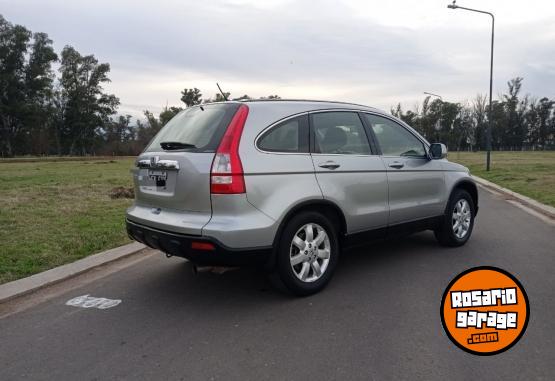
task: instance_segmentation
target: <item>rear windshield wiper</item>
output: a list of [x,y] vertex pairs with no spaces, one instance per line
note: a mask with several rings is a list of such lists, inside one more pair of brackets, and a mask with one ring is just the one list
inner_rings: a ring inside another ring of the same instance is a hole
[[191,148],[196,148],[196,146],[192,144],[180,142],[173,142],[169,141],[171,142],[161,142],[160,145],[164,150],[175,150]]

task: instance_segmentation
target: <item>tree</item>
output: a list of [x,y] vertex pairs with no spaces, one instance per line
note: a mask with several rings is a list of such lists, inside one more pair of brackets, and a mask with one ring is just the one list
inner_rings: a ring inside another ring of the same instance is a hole
[[230,99],[230,94],[232,93],[226,92],[225,91],[223,96],[221,93],[217,93],[214,98],[214,102],[223,102],[227,100],[225,99]]
[[474,135],[475,149],[486,149],[486,132],[487,124],[488,102],[486,95],[482,94],[477,94],[472,103],[472,114],[474,121]]
[[25,81],[26,109],[23,122],[29,137],[28,144],[34,154],[47,154],[49,151],[49,133],[51,129],[52,117],[55,111],[53,107],[52,99],[54,90],[53,86],[55,75],[52,69],[52,65],[58,58],[52,46],[52,40],[44,33],[34,33],[30,56],[25,72]]
[[183,110],[182,108],[178,107],[169,107],[169,109],[166,105],[166,107],[159,115],[159,122],[161,126],[164,126],[168,122],[176,115]]
[[52,47],[52,42],[45,33],[37,33],[33,34],[23,26],[10,24],[0,14],[0,135],[1,139],[0,148],[2,155],[11,156],[20,153],[46,153],[48,149],[48,122],[51,111],[50,104],[54,76],[51,65],[58,59]]
[[137,120],[137,126],[136,128],[138,145],[139,151],[145,148],[146,146],[165,124],[184,109],[177,107],[165,107],[157,118],[150,110],[145,110],[144,113],[146,119],[145,121]]
[[[538,101],[528,95],[520,96],[523,80],[520,76],[507,82],[508,92],[492,102],[492,149],[497,150],[550,149],[555,146],[555,101],[544,97]],[[447,102],[437,99],[431,102],[429,97],[425,98],[421,105],[416,105],[413,110],[404,111],[399,104],[391,110],[391,114],[401,119],[413,127],[430,141],[441,141],[456,149],[486,149],[485,138],[489,121],[488,102],[486,96],[478,94],[470,104],[466,102],[464,104]],[[433,131],[436,125],[442,126],[439,131]]]
[[106,153],[114,155],[125,155],[134,154],[130,143],[135,140],[135,131],[130,125],[131,115],[125,115],[127,116],[120,115],[117,119],[112,121],[107,125],[107,129],[104,135],[106,150],[105,148]]
[[225,96],[225,99],[224,97],[221,93],[217,93],[213,98],[204,99],[203,102],[204,103],[223,102],[227,99],[231,99],[230,98],[231,93],[227,92],[224,92]]
[[63,101],[59,103],[64,106],[63,116],[62,139],[63,137],[69,155],[94,153],[94,144],[99,130],[107,125],[110,121],[110,116],[114,114],[119,103],[119,99],[114,95],[104,93],[102,84],[110,81],[108,77],[110,66],[106,63],[99,64],[97,59],[92,55],[83,56],[71,46],[67,46],[62,50],[60,71],[61,75],[60,83],[61,91],[60,95]]
[[519,100],[518,96],[522,85],[523,78],[517,77],[507,82],[509,90],[509,94],[503,95],[507,119],[507,125],[505,126],[505,132],[508,138],[506,142],[508,146],[507,148],[514,149],[521,149],[525,137],[525,133],[522,122],[522,111],[527,107],[519,108]]
[[254,99],[250,97],[246,94],[240,97],[232,99],[235,101],[249,100]]
[[21,132],[23,128],[23,116],[25,112],[25,103],[26,99],[25,86],[26,58],[31,36],[31,32],[24,27],[19,25],[13,25],[6,21],[0,14],[0,97],[1,149],[2,155],[13,156],[15,152],[15,146],[17,141],[21,136]]
[[185,102],[186,107],[189,107],[200,104],[202,101],[202,95],[199,89],[195,87],[190,89],[185,88],[181,93],[181,100],[184,104]]
[[553,140],[555,136],[555,101],[549,99],[545,97],[540,99],[538,108],[537,143],[538,147],[544,150],[551,146],[555,143]]

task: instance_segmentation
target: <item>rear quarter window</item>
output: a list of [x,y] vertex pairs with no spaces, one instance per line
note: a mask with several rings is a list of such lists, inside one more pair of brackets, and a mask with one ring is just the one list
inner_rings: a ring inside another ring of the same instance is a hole
[[194,146],[190,148],[182,149],[182,151],[198,152],[215,152],[230,122],[238,108],[240,104],[230,103],[223,103],[190,107],[178,114],[167,123],[158,133],[144,152],[163,151],[160,143],[165,142],[176,142],[190,144]]
[[282,122],[271,128],[260,137],[257,142],[257,147],[261,150],[271,152],[298,153],[308,153],[308,115],[303,115],[301,116],[295,117]]

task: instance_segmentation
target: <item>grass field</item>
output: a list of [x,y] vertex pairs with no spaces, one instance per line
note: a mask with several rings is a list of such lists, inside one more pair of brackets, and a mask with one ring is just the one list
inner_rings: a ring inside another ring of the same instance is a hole
[[555,151],[532,151],[528,152],[492,152],[491,169],[488,173],[485,169],[486,153],[482,152],[473,153],[467,152],[453,152],[449,153],[448,159],[462,164],[470,168],[471,173],[509,189],[537,200],[548,205],[555,207]]
[[129,172],[133,162],[131,157],[119,160],[75,161],[54,162],[42,160],[35,162],[0,162],[0,283],[27,276],[63,264],[76,260],[91,254],[129,242],[124,225],[124,211],[132,201],[128,199],[110,199],[109,191],[116,186],[131,186],[131,176]]
[[[124,228],[124,211],[132,202],[128,199],[111,199],[108,194],[112,188],[120,186],[131,187],[131,176],[129,172],[133,158],[90,160],[73,160],[67,161],[52,161],[41,159],[37,161],[21,160],[0,161],[0,283],[24,277],[129,242]],[[467,165],[474,174],[555,207],[555,152],[493,152],[492,172],[485,172],[485,153],[451,152],[448,159]]]

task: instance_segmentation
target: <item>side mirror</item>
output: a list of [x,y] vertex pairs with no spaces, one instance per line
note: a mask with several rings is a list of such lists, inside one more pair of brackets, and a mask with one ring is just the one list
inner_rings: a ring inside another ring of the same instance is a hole
[[439,143],[434,143],[430,145],[429,150],[430,158],[438,160],[447,157],[447,148],[445,144]]

